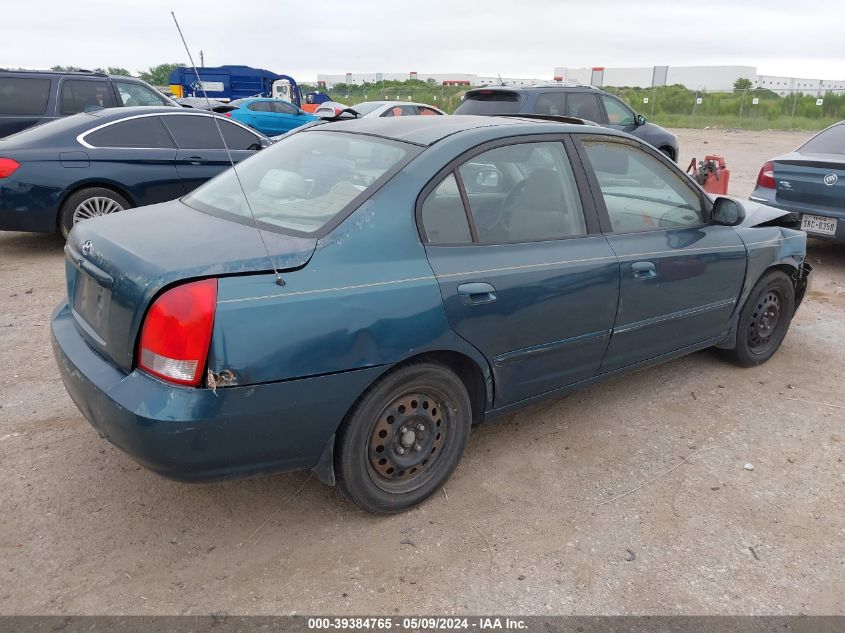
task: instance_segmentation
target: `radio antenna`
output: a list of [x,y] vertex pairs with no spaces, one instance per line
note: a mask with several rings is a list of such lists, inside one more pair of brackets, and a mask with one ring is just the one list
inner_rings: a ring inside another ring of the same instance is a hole
[[275,281],[277,285],[284,287],[285,283],[274,263],[268,247],[238,172],[230,150],[221,129],[219,119],[212,109],[210,100],[208,96],[203,82],[200,78],[198,71],[174,11],[170,11],[197,80],[197,84],[201,90],[212,119],[214,122],[223,145],[228,157],[231,167],[245,200],[246,205],[259,236],[266,254],[269,263],[275,275]]

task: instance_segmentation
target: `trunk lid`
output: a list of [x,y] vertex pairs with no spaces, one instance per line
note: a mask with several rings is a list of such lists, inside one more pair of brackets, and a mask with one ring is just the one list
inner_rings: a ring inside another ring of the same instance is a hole
[[845,209],[845,161],[841,155],[829,154],[802,154],[796,152],[774,160],[774,176],[778,200],[800,203],[816,206],[829,207],[840,210]]
[[[73,229],[65,246],[68,300],[78,327],[93,348],[128,372],[133,368],[136,342],[142,320],[150,303],[162,289],[175,283],[191,279],[272,271],[256,227],[211,216],[191,208],[177,200],[82,222]],[[316,238],[303,238],[262,231],[276,270],[283,271],[299,268],[307,264],[316,247]]]

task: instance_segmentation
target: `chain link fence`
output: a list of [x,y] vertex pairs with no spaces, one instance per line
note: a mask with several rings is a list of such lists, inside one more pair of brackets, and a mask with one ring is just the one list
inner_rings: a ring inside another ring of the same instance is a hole
[[[603,87],[606,91],[617,95],[637,112],[654,122],[669,127],[712,127],[746,129],[783,129],[818,130],[845,119],[845,89],[830,90],[823,92],[800,90],[772,90],[757,88],[728,91],[691,90],[681,86],[665,86],[652,88],[625,88]],[[442,86],[411,81],[357,86],[340,84],[330,89],[308,86],[303,91],[321,90],[330,95],[333,100],[350,105],[366,101],[385,100],[408,101],[426,103],[451,113],[459,106],[468,86]]]

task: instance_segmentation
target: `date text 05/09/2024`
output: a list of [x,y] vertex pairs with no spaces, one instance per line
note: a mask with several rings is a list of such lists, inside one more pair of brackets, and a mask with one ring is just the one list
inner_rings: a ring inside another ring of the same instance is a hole
[[522,619],[496,616],[468,618],[464,617],[432,617],[361,617],[309,618],[307,622],[308,629],[313,630],[428,630],[477,630],[482,631],[505,630],[523,630],[527,628],[526,622]]

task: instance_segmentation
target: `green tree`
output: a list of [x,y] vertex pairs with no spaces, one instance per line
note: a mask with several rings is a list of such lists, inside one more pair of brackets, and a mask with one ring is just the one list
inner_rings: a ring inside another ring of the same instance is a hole
[[751,89],[753,84],[751,80],[747,78],[739,78],[733,83],[734,89],[737,92]]
[[150,67],[148,71],[141,71],[138,76],[144,81],[155,86],[163,86],[168,85],[170,73],[177,68],[186,66],[182,63],[164,63],[153,67]]

